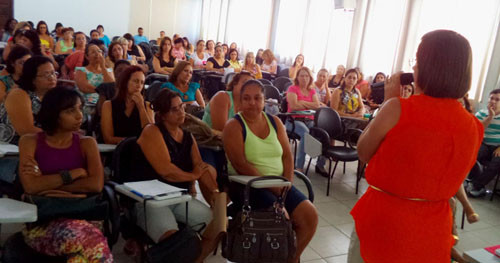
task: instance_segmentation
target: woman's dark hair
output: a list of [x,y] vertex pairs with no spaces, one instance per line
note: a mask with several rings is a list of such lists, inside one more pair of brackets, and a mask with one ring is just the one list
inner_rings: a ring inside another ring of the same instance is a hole
[[299,82],[298,77],[301,71],[306,71],[308,74],[310,78],[309,82],[307,86],[307,87],[311,87],[314,82],[314,76],[312,74],[311,70],[307,67],[304,66],[297,70],[295,79],[292,81],[294,81],[294,85],[299,86]]
[[174,44],[176,44],[181,43],[184,47],[184,42],[182,38],[178,37],[180,38],[178,38],[174,40]]
[[196,46],[197,46],[202,42],[206,42],[202,39],[201,39],[196,42]]
[[55,26],[54,31],[58,30],[57,29],[57,28],[62,27],[63,27],[63,24],[59,22],[57,22]]
[[160,124],[161,122],[161,117],[169,112],[171,107],[171,101],[176,97],[181,97],[179,93],[171,91],[171,90],[165,88],[161,90],[153,101],[151,105],[152,108],[155,113],[155,123]]
[[99,25],[95,28],[98,30],[100,28],[102,28],[104,32],[104,27],[101,25]]
[[9,32],[11,35],[13,32],[13,28],[12,31],[9,27],[9,26],[12,21],[16,21],[17,23],[17,20],[13,18],[9,18],[4,25],[4,31]]
[[29,39],[32,45],[31,52],[35,55],[42,55],[41,48],[41,44],[40,39],[37,32],[34,30],[17,30],[15,34],[13,39],[21,35]]
[[188,43],[185,45],[184,46],[184,42],[183,44],[185,49],[189,49],[190,43],[188,38],[186,37],[181,38]]
[[37,76],[38,72],[38,68],[42,65],[48,63],[52,64],[52,59],[51,61],[48,57],[37,55],[29,59],[24,63],[23,68],[22,74],[19,80],[19,87],[24,90],[27,91],[35,91],[36,88],[33,82]]
[[83,35],[87,41],[87,36],[81,31],[77,31],[79,32],[74,33],[74,41],[73,39],[74,43],[74,47],[75,49],[77,48],[76,39],[77,35]]
[[[172,45],[172,40],[167,36],[164,36],[160,42],[158,53],[157,52],[156,56],[161,59],[162,57],[163,51],[163,47],[166,41],[170,41],[171,45]],[[173,48],[171,46],[171,48],[168,54],[169,55],[169,59],[173,57],[172,52]]]
[[119,42],[115,41],[114,41],[109,45],[108,50],[108,56],[113,63],[115,63],[119,60],[123,59],[123,51],[122,53],[122,57],[118,58],[115,58],[112,51],[115,46],[117,45],[121,47],[123,50],[123,48]]
[[96,39],[92,39],[87,45],[85,49],[85,53],[84,60],[82,66],[86,67],[89,63],[88,59],[87,58],[89,50],[89,48],[93,45],[97,46],[103,53],[103,57],[104,55],[105,50],[101,49],[101,46],[105,44],[104,43],[102,40]]
[[115,62],[114,61],[114,66],[113,70],[116,70],[118,66],[125,64],[126,65],[131,66],[131,63],[127,60],[121,59],[119,60]]
[[382,72],[377,72],[372,81],[373,85],[375,83],[377,82],[375,82],[377,77],[379,76],[377,75],[383,75],[385,79],[386,77],[386,75]]
[[[123,101],[125,101],[127,97],[128,91],[128,83],[133,73],[138,72],[142,72],[140,73],[144,74],[143,70],[140,67],[136,66],[129,66],[121,73],[116,83],[116,87],[115,89],[117,92],[115,97],[114,100]],[[143,87],[142,93],[144,93],[144,89]]]
[[423,91],[426,95],[439,98],[453,98],[458,99],[463,97],[470,88],[472,75],[472,52],[471,47],[467,39],[456,32],[448,30],[436,30],[425,34],[418,48],[416,56],[417,62],[418,75],[416,79],[417,84]]
[[240,59],[237,57],[239,57],[239,53],[238,53],[237,49],[230,49],[228,53],[229,57],[230,60],[230,56],[232,52],[236,52],[237,58],[236,56],[236,60]]
[[242,85],[240,95],[240,101],[243,97],[242,94],[243,96],[244,92],[248,86],[253,85],[255,85],[259,87],[260,88],[260,92],[264,94],[264,87],[260,81],[253,79],[247,81]]
[[206,47],[208,50],[208,45],[210,42],[214,43],[214,49],[215,47],[215,42],[212,40],[207,40],[206,43]]
[[60,124],[59,121],[59,116],[61,112],[65,110],[74,107],[79,99],[83,107],[84,99],[82,96],[77,90],[63,86],[59,86],[55,88],[50,90],[45,94],[41,104],[40,110],[37,116],[36,115],[37,120],[41,125],[42,130],[46,132],[49,135],[53,135],[57,130]]
[[31,51],[25,47],[21,45],[15,45],[9,54],[6,61],[6,69],[9,74],[14,74],[15,72],[15,67],[14,65],[15,61],[27,55],[32,55]]
[[34,23],[31,21],[27,21],[28,25],[29,24],[32,29],[34,28]]
[[[347,70],[344,75],[345,77],[343,78],[347,78],[348,74],[352,73],[356,73],[356,75],[359,79],[359,71],[357,69],[353,68],[352,68],[348,70]],[[340,87],[343,91],[345,88],[345,81],[342,81],[342,85],[341,83]]]
[[124,38],[128,40],[131,40],[133,45],[135,45],[135,41],[133,37],[130,33],[127,33],[123,35]]
[[46,26],[46,30],[45,34],[48,35],[48,26],[45,21],[42,20],[38,22],[36,28],[37,33],[40,34],[41,34],[40,30],[40,26],[44,25]]
[[92,29],[90,32],[90,36],[92,36],[92,33],[97,32],[95,33],[99,33],[96,29]]
[[74,32],[74,29],[71,27],[65,27],[67,28],[63,28],[61,32],[63,34],[64,34],[69,31]]
[[173,70],[169,79],[169,83],[170,82],[175,85],[176,82],[179,74],[184,70],[184,68],[191,65],[189,62],[185,61],[179,61]]
[[229,91],[233,91],[236,84],[240,82],[240,79],[244,76],[248,76],[254,79],[254,77],[250,72],[246,71],[242,71],[240,72],[235,74],[232,79],[228,84],[226,90]]
[[295,67],[297,63],[297,59],[300,55],[303,59],[302,65],[304,65],[304,55],[300,54],[298,54],[295,59],[293,65],[293,67]]

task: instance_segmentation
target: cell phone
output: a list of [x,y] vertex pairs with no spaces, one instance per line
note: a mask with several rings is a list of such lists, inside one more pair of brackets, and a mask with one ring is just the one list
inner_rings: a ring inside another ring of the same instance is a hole
[[[381,104],[384,100],[384,92],[385,94],[384,88],[385,84],[384,82],[380,82],[371,85],[371,97],[374,102],[378,104]],[[403,85],[408,85],[414,82],[413,73],[402,73],[400,77],[400,84]]]
[[400,84],[403,85],[408,85],[415,81],[414,80],[413,73],[403,73],[402,75],[401,73],[400,80]]

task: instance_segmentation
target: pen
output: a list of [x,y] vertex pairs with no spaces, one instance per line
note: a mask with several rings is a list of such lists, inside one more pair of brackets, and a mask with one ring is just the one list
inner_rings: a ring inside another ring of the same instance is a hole
[[142,194],[136,191],[132,190],[129,191],[136,195],[142,198],[144,196]]

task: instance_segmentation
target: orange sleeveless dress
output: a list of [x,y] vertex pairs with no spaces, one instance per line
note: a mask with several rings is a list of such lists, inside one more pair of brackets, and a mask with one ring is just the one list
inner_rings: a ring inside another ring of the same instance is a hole
[[[406,99],[400,99],[401,113],[398,123],[389,131],[370,161],[366,171],[366,179],[369,184],[378,188],[382,191],[369,187],[367,191],[357,203],[351,212],[360,242],[361,254],[366,263],[441,263],[450,262],[450,254],[453,243],[452,230],[452,215],[448,200],[455,195],[460,185],[475,162],[483,135],[483,126],[473,115],[467,112],[456,99],[441,99],[423,95],[416,95]],[[426,201],[408,200],[411,198],[420,198]]]

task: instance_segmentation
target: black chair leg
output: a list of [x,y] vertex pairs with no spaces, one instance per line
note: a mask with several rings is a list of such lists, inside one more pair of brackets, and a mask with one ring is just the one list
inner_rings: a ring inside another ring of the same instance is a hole
[[[331,180],[333,177],[337,166],[339,161],[337,161],[336,160],[335,165],[331,174],[330,173],[328,179],[327,192],[327,196],[329,196],[330,186]],[[330,166],[331,168],[331,160],[330,162]],[[330,168],[328,169],[330,170]]]
[[463,209],[462,216],[461,221],[462,219],[461,224],[461,229],[464,229],[464,224],[465,218],[466,212],[465,214],[465,209]]
[[500,178],[500,174],[497,174],[495,183],[493,189],[490,199],[490,201],[493,201],[494,196],[500,192],[500,190],[497,190],[498,182]]
[[309,170],[312,159],[311,157],[308,163],[307,167],[305,171],[305,175],[308,176],[308,170]]
[[358,163],[356,177],[356,188],[355,193],[358,194],[359,184],[359,183],[361,176],[361,170],[360,168],[361,164],[359,160],[358,159]]
[[344,162],[343,169],[343,174],[345,174],[346,168],[346,162]]
[[296,165],[297,148],[297,144],[298,144],[296,140],[293,140],[294,146],[294,165]]

